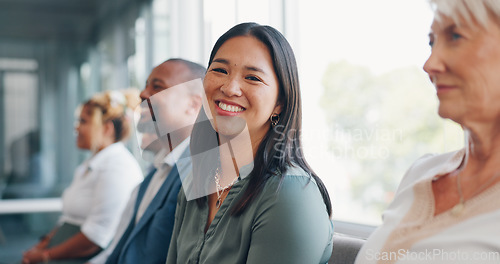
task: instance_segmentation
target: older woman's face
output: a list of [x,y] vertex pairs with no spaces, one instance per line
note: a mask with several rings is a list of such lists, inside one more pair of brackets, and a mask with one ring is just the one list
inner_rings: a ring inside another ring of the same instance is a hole
[[241,36],[228,39],[219,49],[210,65],[204,80],[204,86],[211,115],[215,120],[214,128],[222,135],[234,135],[240,133],[246,122],[253,146],[258,145],[270,127],[269,117],[274,113],[280,113],[281,107],[277,105],[278,93],[278,80],[274,71],[272,59],[269,51],[265,45],[254,37]]
[[437,95],[440,102],[438,114],[444,118],[449,118],[461,124],[466,126],[470,123],[479,122],[494,122],[500,114],[500,75],[500,27],[493,19],[489,19],[486,29],[478,25],[474,27],[464,22],[458,25],[449,17],[445,17],[440,21],[434,21],[431,27],[430,40],[432,51],[430,56],[425,64],[424,68],[437,90]]

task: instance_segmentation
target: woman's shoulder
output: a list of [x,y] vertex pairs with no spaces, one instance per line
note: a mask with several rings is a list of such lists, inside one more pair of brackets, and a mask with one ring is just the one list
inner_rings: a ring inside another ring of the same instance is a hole
[[277,175],[272,176],[267,182],[262,194],[248,212],[249,215],[253,215],[252,222],[252,242],[255,238],[256,243],[268,243],[279,246],[269,252],[276,255],[270,261],[281,259],[281,263],[289,262],[298,263],[319,263],[321,258],[323,264],[327,262],[332,250],[331,242],[333,235],[333,226],[328,214],[327,209],[320,192],[315,182],[306,171],[298,166],[292,166]]
[[92,158],[91,164],[98,166],[102,166],[106,167],[112,165],[116,165],[128,167],[134,167],[138,166],[137,160],[134,156],[126,147],[122,142],[118,142],[109,146],[97,153],[93,159]]
[[116,142],[109,146],[105,149],[102,151],[106,151],[105,156],[107,158],[117,158],[128,159],[132,158],[135,159],[131,152],[129,150],[123,142]]
[[442,174],[447,173],[455,169],[459,166],[462,161],[465,154],[465,149],[458,150],[441,154],[427,154],[423,156],[416,160],[408,170],[401,181],[400,188],[408,185],[420,180],[420,179],[430,177],[436,176],[438,174]]
[[457,150],[445,153],[437,154],[439,153],[429,153],[424,155],[418,159],[413,163],[411,168],[415,169],[422,168],[426,168],[440,166],[440,165],[452,162],[459,160],[461,161],[465,153],[465,149],[459,149],[461,150]]
[[295,164],[287,166],[284,170],[276,170],[273,175],[269,179],[269,184],[274,186],[275,184],[282,185],[286,183],[289,184],[295,184],[302,185],[310,182],[316,185],[316,183],[309,172],[308,172],[303,168],[298,165]]
[[304,228],[304,225],[309,225],[311,221],[315,221],[317,225],[316,231],[322,233],[326,233],[326,237],[332,230],[332,228],[327,209],[320,191],[316,183],[307,171],[298,166],[296,167],[291,167],[282,173],[281,177],[278,175],[271,177],[266,184],[256,204],[257,219],[278,219],[283,221],[287,221],[292,218],[295,228]]
[[319,189],[315,181],[307,171],[297,165],[287,167],[285,171],[277,171],[274,175],[269,178],[263,191],[265,197],[278,199],[275,201],[288,202],[294,201],[297,199],[317,199],[323,203],[321,193],[320,195]]
[[125,146],[124,144],[119,142],[107,147],[97,154],[90,162],[89,166],[95,173],[95,175],[106,175],[106,177],[99,177],[102,181],[117,182],[123,182],[134,186],[143,180],[143,174],[140,166],[136,159],[132,154]]
[[292,164],[291,166],[290,164],[282,174],[285,177],[303,177],[310,178],[310,174],[303,168],[296,164]]

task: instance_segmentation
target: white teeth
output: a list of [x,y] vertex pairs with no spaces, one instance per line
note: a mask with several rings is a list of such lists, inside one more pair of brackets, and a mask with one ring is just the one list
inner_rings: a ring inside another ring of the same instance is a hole
[[230,105],[224,104],[226,103],[219,102],[219,104],[218,106],[222,109],[226,111],[233,112],[242,112],[244,109],[242,107]]

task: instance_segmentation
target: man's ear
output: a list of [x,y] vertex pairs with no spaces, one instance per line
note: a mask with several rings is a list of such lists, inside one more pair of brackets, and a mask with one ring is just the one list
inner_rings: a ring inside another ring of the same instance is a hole
[[200,95],[192,95],[190,96],[189,105],[187,109],[187,113],[190,115],[198,115],[202,105],[202,99]]

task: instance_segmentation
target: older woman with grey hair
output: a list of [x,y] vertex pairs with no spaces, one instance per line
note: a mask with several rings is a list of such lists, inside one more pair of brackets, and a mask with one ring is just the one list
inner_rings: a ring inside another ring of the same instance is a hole
[[500,0],[430,0],[435,16],[429,36],[432,52],[424,67],[436,89],[439,102],[439,115],[460,124],[465,132],[465,149],[439,155],[426,155],[413,164],[404,177],[391,204],[384,213],[384,222],[370,237],[358,255],[356,263],[500,263],[500,154]]

